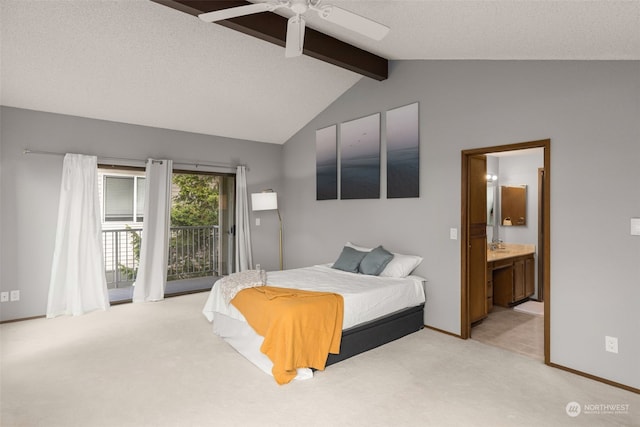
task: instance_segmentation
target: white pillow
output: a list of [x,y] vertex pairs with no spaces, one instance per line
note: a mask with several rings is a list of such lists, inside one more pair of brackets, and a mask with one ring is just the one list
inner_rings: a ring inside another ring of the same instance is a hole
[[[394,257],[387,265],[383,271],[378,276],[385,277],[404,278],[412,273],[423,260],[423,258],[415,255],[406,255],[397,253],[393,253]],[[348,241],[345,245],[351,247],[356,250],[364,252],[369,252],[374,248],[368,248],[355,245]]]
[[369,252],[374,248],[368,248],[355,245],[350,242],[346,242],[345,246],[351,247],[352,248],[361,252]]
[[403,278],[411,274],[415,269],[422,262],[423,258],[418,256],[398,254],[393,252],[394,256],[384,269],[379,275],[382,277],[392,277]]

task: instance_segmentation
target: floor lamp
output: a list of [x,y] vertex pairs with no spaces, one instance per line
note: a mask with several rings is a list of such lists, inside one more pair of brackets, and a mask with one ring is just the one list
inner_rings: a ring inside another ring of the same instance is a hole
[[279,252],[280,270],[283,270],[283,246],[282,223],[281,215],[278,208],[277,193],[270,190],[266,190],[260,193],[251,193],[252,205],[252,211],[277,210],[279,221]]

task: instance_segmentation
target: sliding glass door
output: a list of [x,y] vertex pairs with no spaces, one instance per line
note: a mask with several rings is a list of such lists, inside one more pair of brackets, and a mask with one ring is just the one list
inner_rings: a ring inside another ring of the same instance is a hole
[[167,285],[166,295],[210,289],[217,278],[223,275],[229,274],[229,259],[233,253],[233,239],[229,237],[232,233],[234,217],[233,197],[229,197],[229,192],[233,191],[235,180],[233,175],[214,173],[198,173],[190,171],[174,171],[173,177],[171,219],[171,232],[169,246],[169,255]]
[[[210,289],[217,277],[233,273],[235,247],[235,174],[207,173],[179,170],[174,170],[172,178],[172,196],[170,238],[168,248],[167,283],[165,295],[172,295]],[[144,205],[144,168],[119,168],[115,166],[100,166],[99,171],[100,183],[99,187],[102,213],[103,245],[105,268],[111,302],[130,300],[139,262],[141,241],[144,237],[142,232]]]

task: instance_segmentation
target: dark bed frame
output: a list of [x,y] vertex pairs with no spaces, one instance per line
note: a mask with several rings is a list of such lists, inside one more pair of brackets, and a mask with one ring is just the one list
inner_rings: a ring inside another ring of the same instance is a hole
[[326,364],[328,366],[395,340],[420,330],[424,327],[424,304],[404,309],[345,330],[343,331],[340,352],[339,354],[329,354]]

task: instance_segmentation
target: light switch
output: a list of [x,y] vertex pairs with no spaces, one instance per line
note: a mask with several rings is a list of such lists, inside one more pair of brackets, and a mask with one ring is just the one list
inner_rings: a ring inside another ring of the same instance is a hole
[[259,217],[255,218],[255,220],[256,226],[260,226],[261,225],[261,221]]
[[453,240],[457,240],[457,228],[451,228],[450,231],[450,239]]
[[640,236],[640,218],[631,218],[630,225],[630,234],[632,235],[636,235]]

